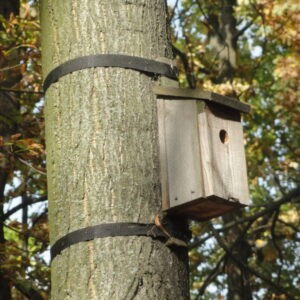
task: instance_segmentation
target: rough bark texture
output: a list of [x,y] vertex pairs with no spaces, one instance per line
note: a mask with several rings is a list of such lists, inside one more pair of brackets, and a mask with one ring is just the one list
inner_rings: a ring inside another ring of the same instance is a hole
[[[47,162],[49,192],[50,238],[51,244],[64,235],[77,229],[107,222],[152,222],[154,214],[159,211],[161,203],[159,172],[156,100],[151,88],[152,79],[136,71],[114,68],[96,68],[75,72],[62,78],[47,91],[46,100],[46,128]],[[162,243],[147,237],[118,237],[99,239],[74,245],[62,252],[52,263],[52,299],[188,299],[187,250],[171,250]],[[166,33],[166,9],[163,0],[130,0],[75,1],[43,0],[41,9],[42,13],[43,71],[44,75],[58,65],[70,59],[84,55],[104,53],[116,53],[133,55],[155,59],[166,56],[169,52]]]

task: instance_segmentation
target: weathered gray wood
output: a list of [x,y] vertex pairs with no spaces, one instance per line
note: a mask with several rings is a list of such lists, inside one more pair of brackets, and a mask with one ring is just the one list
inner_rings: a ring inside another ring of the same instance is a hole
[[157,99],[157,103],[158,125],[159,138],[160,158],[160,179],[161,183],[162,201],[162,209],[168,209],[170,206],[169,188],[168,171],[167,149],[166,144],[166,139],[165,116],[165,100],[161,99]]
[[[204,181],[205,197],[215,196],[233,201],[237,201],[243,204],[247,204],[249,200],[246,163],[245,159],[243,131],[238,112],[231,111],[218,114],[218,108],[213,111],[208,107],[204,111],[198,115],[199,124],[199,134],[201,158],[201,163]],[[227,134],[227,138],[222,141],[222,132]]]
[[160,145],[161,173],[163,208],[174,214],[198,220],[206,220],[220,215],[247,204],[249,200],[246,165],[244,151],[242,126],[239,112],[233,109],[215,104],[205,105],[204,101],[187,99],[179,100],[158,98],[158,110]]
[[176,100],[176,98],[195,99],[199,99],[209,101],[220,104],[225,106],[230,107],[242,112],[248,113],[252,110],[250,106],[237,100],[236,99],[217,94],[212,92],[193,89],[187,89],[172,87],[168,87],[155,84],[153,88],[154,93],[165,98],[169,97]]
[[170,208],[204,196],[201,174],[201,167],[199,147],[197,116],[197,109],[196,100],[173,101],[171,100],[159,100],[159,107],[160,147],[164,168],[163,180],[162,181],[164,199],[168,198],[169,201],[162,201],[169,203]]
[[[96,68],[79,71],[65,76],[47,90],[45,111],[49,200],[50,244],[69,232],[85,227],[107,222],[139,222],[150,223],[161,206],[159,171],[158,134],[156,98],[152,90],[153,79],[136,71],[117,68]],[[169,249],[162,242],[146,237],[117,237],[99,239],[74,245],[64,250],[51,264],[52,299],[89,299],[93,300],[118,299],[189,299],[187,249]],[[46,74],[61,63],[79,56],[101,53],[119,53],[155,59],[169,53],[166,30],[166,8],[163,0],[143,0],[129,1],[107,0],[72,1],[44,0],[41,4],[42,17],[43,73]]]

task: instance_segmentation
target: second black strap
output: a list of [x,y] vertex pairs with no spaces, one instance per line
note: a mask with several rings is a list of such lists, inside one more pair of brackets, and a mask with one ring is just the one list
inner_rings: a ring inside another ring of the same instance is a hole
[[[57,240],[51,248],[51,258],[52,260],[58,255],[65,249],[73,245],[78,243],[92,240],[98,238],[112,237],[123,236],[148,236],[154,238],[163,239],[167,239],[169,238],[166,234],[153,224],[135,223],[126,223],[106,223],[88,227],[77,230],[69,233],[61,238]],[[178,238],[182,239],[187,240],[187,236],[178,235],[177,229],[168,227],[170,233]]]

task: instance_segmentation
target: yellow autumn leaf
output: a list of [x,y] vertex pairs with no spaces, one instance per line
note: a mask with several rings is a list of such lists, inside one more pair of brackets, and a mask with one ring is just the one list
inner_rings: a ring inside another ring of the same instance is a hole
[[200,289],[202,287],[203,283],[204,282],[198,281],[194,282],[193,281],[193,285],[192,288],[195,289]]
[[260,249],[266,246],[267,245],[267,241],[266,240],[258,239],[255,241],[255,247],[258,249]]
[[280,215],[280,219],[287,223],[291,223],[296,224],[300,223],[300,217],[299,213],[296,208],[294,208],[285,212]]

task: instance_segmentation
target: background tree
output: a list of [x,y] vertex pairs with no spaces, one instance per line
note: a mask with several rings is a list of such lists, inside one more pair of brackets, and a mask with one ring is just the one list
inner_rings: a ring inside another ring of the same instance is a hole
[[[179,58],[182,69],[181,84],[235,96],[252,105],[253,113],[244,118],[246,138],[246,145],[249,175],[252,205],[242,213],[228,215],[211,223],[194,225],[196,238],[191,246],[191,269],[192,293],[197,298],[215,298],[215,289],[223,296],[227,295],[227,299],[250,299],[254,298],[279,299],[293,299],[299,296],[299,215],[299,177],[299,106],[297,106],[297,87],[299,83],[299,34],[296,29],[300,11],[295,1],[280,2],[274,1],[177,1],[170,13],[173,24],[174,49]],[[212,235],[216,243],[205,243]]]
[[39,44],[39,30],[37,6],[32,0],[30,6],[26,1],[22,1],[19,10],[19,1],[1,1],[0,8],[0,147],[0,299],[6,300],[15,299],[24,299],[25,295],[28,299],[46,299],[49,288],[49,269],[42,255],[48,247],[47,218],[47,209],[45,205],[36,205],[34,211],[27,206],[46,200],[46,183],[43,140],[43,103],[40,92],[41,72]]

